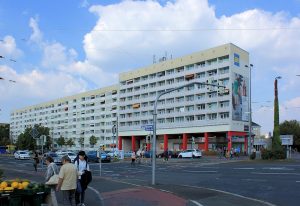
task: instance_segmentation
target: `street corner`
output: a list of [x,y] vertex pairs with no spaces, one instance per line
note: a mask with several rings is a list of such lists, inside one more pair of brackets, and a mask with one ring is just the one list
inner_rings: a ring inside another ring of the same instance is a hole
[[120,205],[127,206],[141,206],[139,205],[148,206],[183,206],[187,205],[187,201],[184,199],[173,194],[169,192],[157,189],[145,187],[138,187],[134,188],[130,188],[118,190],[110,192],[106,192],[101,194],[103,200],[104,206],[108,205],[111,206],[116,206]]

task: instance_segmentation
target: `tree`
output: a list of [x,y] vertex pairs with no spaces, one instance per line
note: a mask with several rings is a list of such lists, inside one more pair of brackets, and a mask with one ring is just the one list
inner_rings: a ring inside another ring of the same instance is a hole
[[65,145],[66,143],[66,141],[64,137],[62,136],[60,136],[56,141],[57,144],[61,147]]
[[72,140],[71,138],[67,140],[65,144],[69,146],[70,147],[71,147],[76,144],[75,143],[73,140],[73,138]]
[[45,149],[49,149],[51,144],[51,142],[49,146],[50,137],[49,136],[49,129],[50,128],[39,125],[34,125],[34,127],[29,127],[24,130],[24,132],[19,135],[17,141],[16,145],[18,148],[19,149],[23,149],[36,150],[37,148],[36,139],[34,139],[32,135],[33,131],[33,128],[35,129],[37,134],[35,138],[39,138],[41,135],[45,135],[47,137],[46,140]]
[[293,143],[293,148],[297,148],[298,151],[300,151],[300,123],[296,120],[294,120],[288,121],[287,120],[280,124],[280,134],[285,135],[293,135],[294,142]]
[[36,141],[32,136],[32,128],[30,127],[28,128],[26,128],[24,132],[19,135],[16,144],[17,148],[21,150],[26,149],[32,150],[36,150],[37,148]]
[[84,137],[80,137],[78,141],[79,144],[82,148],[84,145]]
[[273,151],[282,150],[280,136],[279,118],[279,111],[278,94],[277,83],[277,79],[276,77],[274,84],[275,95],[274,104],[274,128],[273,132],[272,149]]
[[93,148],[94,147],[95,143],[96,145],[98,140],[93,134],[90,138],[90,144]]
[[9,124],[3,124],[5,125],[0,125],[0,145],[5,145],[10,144],[9,133]]

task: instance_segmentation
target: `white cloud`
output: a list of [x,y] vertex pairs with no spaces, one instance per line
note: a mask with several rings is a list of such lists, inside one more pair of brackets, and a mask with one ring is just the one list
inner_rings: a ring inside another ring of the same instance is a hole
[[55,69],[55,67],[59,67],[61,65],[69,64],[73,62],[77,57],[77,52],[73,49],[71,49],[67,50],[64,46],[59,43],[54,43],[50,44],[45,44],[45,45],[43,49],[43,53],[42,66],[46,67],[47,68],[51,68]]
[[38,23],[38,17],[34,18],[30,18],[29,27],[30,25],[30,27],[33,31],[30,37],[30,41],[37,44],[38,45],[40,45],[42,43],[43,35],[39,28]]
[[24,53],[19,49],[18,49],[14,38],[13,37],[8,35],[9,36],[5,36],[1,42],[0,40],[0,52],[1,56],[3,56],[7,59],[14,59],[14,60],[22,55]]

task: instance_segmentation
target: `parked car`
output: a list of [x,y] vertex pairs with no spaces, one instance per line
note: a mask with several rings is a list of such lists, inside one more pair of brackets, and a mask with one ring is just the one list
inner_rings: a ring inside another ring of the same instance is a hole
[[152,151],[145,151],[144,153],[144,157],[147,158],[151,158],[152,156]]
[[[169,157],[173,158],[177,158],[179,153],[180,152],[168,151],[168,153]],[[164,158],[165,156],[165,152],[162,152],[156,155],[158,156],[156,157],[160,158]]]
[[17,159],[30,159],[31,158],[29,154],[29,152],[23,151],[18,150],[18,152],[17,150],[14,154],[14,158]]
[[[88,161],[93,162],[99,162],[100,160],[100,156],[99,151],[90,151],[87,153]],[[108,153],[102,152],[101,155],[101,162],[111,162],[111,158],[110,155],[106,154]]]
[[51,156],[53,159],[55,164],[58,165],[62,165],[61,158],[60,156],[53,152],[47,152],[49,153],[45,153],[43,156],[43,164],[47,164],[45,163],[45,159],[47,156]]
[[71,162],[74,162],[74,159],[78,156],[73,152],[61,152],[59,156],[62,156],[60,157],[67,155],[71,160]]
[[196,149],[191,149],[183,151],[178,154],[178,158],[201,158],[202,156],[202,152],[200,150]]

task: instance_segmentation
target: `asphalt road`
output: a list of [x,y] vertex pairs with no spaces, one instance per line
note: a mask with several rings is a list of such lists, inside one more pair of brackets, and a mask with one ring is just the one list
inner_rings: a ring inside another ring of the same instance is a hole
[[[87,192],[87,205],[102,205],[125,205],[124,201],[129,201],[128,205],[165,205],[163,204],[157,204],[151,199],[149,204],[139,202],[151,197],[155,198],[160,197],[170,201],[176,197],[176,202],[188,205],[201,205],[205,206],[216,205],[285,205],[294,206],[299,205],[300,199],[300,159],[296,159],[287,161],[252,161],[239,159],[235,160],[229,160],[219,159],[215,157],[209,158],[201,158],[203,159],[185,160],[177,160],[171,159],[168,163],[158,160],[157,165],[156,180],[157,184],[154,188],[151,184],[151,164],[149,161],[132,167],[128,161],[112,163],[102,163],[102,177],[99,176],[99,163],[91,163],[90,167],[93,173],[93,181],[90,186],[91,191]],[[15,160],[11,157],[0,157],[0,168],[4,170],[9,177],[22,174],[26,177],[38,178],[41,182],[45,168],[40,167],[37,176],[34,172],[31,160]],[[140,198],[135,197],[139,194]]]

